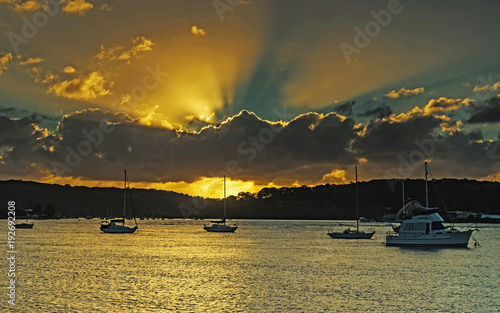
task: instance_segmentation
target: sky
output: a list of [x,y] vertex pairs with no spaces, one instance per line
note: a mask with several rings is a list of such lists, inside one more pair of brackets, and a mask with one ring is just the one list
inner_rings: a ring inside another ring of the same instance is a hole
[[174,1],[0,0],[0,179],[19,179],[50,183],[92,186],[121,186],[123,169],[127,169],[133,187],[170,190],[198,196],[222,197],[222,176],[228,176],[228,193],[255,192],[265,187],[274,187],[348,183],[354,180],[354,164],[359,168],[359,180],[423,178],[423,162],[428,161],[433,178],[460,178],[500,181],[500,26],[498,1],[355,1],[260,1],[254,0]]

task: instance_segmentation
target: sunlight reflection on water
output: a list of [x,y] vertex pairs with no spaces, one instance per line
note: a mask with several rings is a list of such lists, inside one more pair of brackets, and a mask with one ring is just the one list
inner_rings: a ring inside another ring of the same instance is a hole
[[[8,306],[6,296],[0,305],[1,311],[24,312],[152,312],[175,311],[208,312],[263,312],[408,311],[436,310],[442,312],[477,311],[500,311],[500,267],[500,251],[495,246],[500,238],[500,225],[485,225],[474,235],[484,247],[475,249],[406,249],[383,246],[383,236],[389,228],[384,224],[371,224],[377,231],[374,240],[342,240],[329,238],[326,233],[334,228],[335,222],[325,221],[284,221],[256,220],[238,221],[240,228],[233,234],[210,233],[203,231],[203,221],[163,220],[140,221],[139,232],[135,234],[104,234],[99,231],[98,220],[82,220],[36,221],[34,230],[17,230],[16,292],[17,304],[14,308]],[[0,287],[8,287],[5,274]]]

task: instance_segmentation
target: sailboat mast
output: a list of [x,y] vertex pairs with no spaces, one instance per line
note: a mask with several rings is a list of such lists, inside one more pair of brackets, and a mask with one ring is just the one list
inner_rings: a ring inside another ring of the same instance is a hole
[[429,207],[428,202],[428,175],[427,162],[425,162],[425,184],[426,200],[426,208],[428,208]]
[[123,213],[123,224],[125,224],[126,205],[126,195],[127,197],[126,191],[126,187],[127,173],[125,168],[124,173],[124,196]]
[[405,198],[404,183],[404,179],[402,182],[402,194],[403,208],[405,205]]
[[358,199],[358,180],[357,169],[357,165],[355,165],[355,181],[356,199],[356,208],[357,220],[356,218],[357,226],[357,230],[359,233],[359,213],[358,208],[359,210]]
[[226,177],[224,174],[224,223],[225,225],[226,213]]

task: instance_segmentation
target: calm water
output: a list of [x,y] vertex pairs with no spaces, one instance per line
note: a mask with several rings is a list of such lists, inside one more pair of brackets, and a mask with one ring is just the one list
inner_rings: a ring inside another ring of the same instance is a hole
[[[3,271],[0,285],[4,291],[0,306],[0,312],[157,312],[172,311],[201,312],[359,312],[367,311],[390,312],[438,311],[443,312],[500,312],[500,250],[498,246],[500,238],[500,225],[478,225],[480,231],[473,234],[483,247],[468,249],[407,249],[383,246],[383,235],[388,229],[385,224],[362,224],[363,228],[372,227],[377,231],[373,240],[355,241],[332,239],[326,235],[329,230],[338,229],[334,222],[316,221],[273,221],[267,220],[233,221],[241,227],[233,234],[208,233],[203,230],[203,221],[161,220],[139,221],[140,231],[135,234],[102,234],[98,228],[98,220],[83,220],[35,221],[35,228],[31,230],[21,229],[16,231],[17,251],[16,275],[17,279],[15,308],[7,304],[7,262],[4,257],[0,267]],[[0,230],[7,235],[6,220],[2,220]]]

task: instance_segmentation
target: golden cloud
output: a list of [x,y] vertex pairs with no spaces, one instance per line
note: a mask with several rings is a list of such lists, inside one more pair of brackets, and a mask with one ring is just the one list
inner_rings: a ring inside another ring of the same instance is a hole
[[441,120],[440,126],[442,131],[452,133],[460,130],[460,126],[464,124],[460,121],[456,121],[445,115],[437,115],[438,113],[442,113],[457,110],[462,107],[471,105],[474,101],[468,98],[464,99],[450,99],[443,97],[431,100],[422,108],[417,106],[407,112],[404,112],[397,115],[395,114],[383,119],[383,121],[389,121],[395,123],[403,123],[413,118],[424,116],[433,116]]
[[12,53],[0,53],[0,75],[2,75],[4,71],[6,71],[8,68],[9,63],[12,59]]
[[68,14],[83,15],[94,7],[95,6],[91,3],[87,2],[84,0],[70,0],[62,9],[62,11]]
[[132,38],[132,42],[133,44],[131,48],[127,50],[123,47],[118,45],[114,45],[108,49],[101,45],[100,52],[95,57],[103,61],[124,60],[128,60],[133,59],[139,57],[141,52],[150,51],[155,44],[149,39],[143,36],[142,37]]
[[95,56],[99,59],[104,60],[106,59],[111,61],[117,58],[116,54],[120,51],[124,49],[123,47],[115,45],[108,49],[105,48],[104,45],[101,45],[100,50],[100,52]]
[[333,171],[322,176],[322,182],[332,183],[336,184],[341,183],[345,183],[347,182],[346,175],[346,171],[344,170],[334,169]]
[[49,87],[48,92],[61,97],[78,100],[92,100],[98,97],[107,95],[112,92],[108,89],[114,84],[111,82],[107,82],[105,78],[101,73],[96,71],[84,77],[79,77],[71,80],[67,80],[53,84]]
[[481,86],[478,85],[474,86],[473,91],[474,92],[482,92],[492,90],[496,91],[496,90],[500,89],[500,81],[494,84],[490,85],[489,84]]
[[[457,110],[462,107],[471,105],[474,101],[468,98],[463,100],[461,99],[450,99],[443,97],[438,98],[440,99],[433,99],[428,102],[423,108],[417,106],[410,110],[411,111],[401,113],[397,115],[393,114],[384,120],[389,120],[393,122],[404,122],[414,117],[419,116],[425,116],[432,115],[436,113],[440,113]],[[442,118],[448,120],[448,117],[442,116]]]
[[423,110],[426,115],[430,115],[430,114],[456,110],[464,106],[468,106],[474,101],[468,98],[463,100],[461,99],[448,99],[444,97],[440,97],[439,99],[432,99],[425,105]]
[[11,9],[13,9],[18,12],[33,12],[38,11],[41,7],[39,1],[33,0],[29,0],[22,2],[19,0],[0,0],[0,4],[4,3],[9,5]]
[[29,71],[30,71],[38,77],[42,71],[42,68],[38,66],[36,66],[32,67]]
[[76,72],[76,70],[71,66],[67,66],[63,68],[63,72],[67,74],[71,74]]
[[35,77],[35,82],[41,84],[50,84],[59,78],[57,75],[52,73],[53,72],[48,71],[43,78],[39,77]]
[[120,60],[127,60],[133,58],[137,58],[140,52],[149,51],[151,51],[154,44],[151,40],[148,39],[143,36],[144,37],[138,37],[132,40],[132,41],[134,45],[131,49],[122,53],[118,58]]
[[41,7],[39,1],[29,0],[19,3],[14,3],[14,9],[19,12],[34,12],[40,10]]
[[111,11],[113,8],[113,7],[106,3],[102,4],[99,8],[101,10],[107,11]]
[[31,58],[31,57],[23,61],[19,62],[19,64],[23,66],[28,65],[38,64],[39,63],[44,61],[44,59],[39,57]]
[[202,36],[206,35],[206,31],[205,30],[194,25],[193,25],[191,29],[191,33],[195,35],[196,36]]
[[481,180],[490,181],[500,182],[500,172],[496,173],[493,173],[485,177],[481,178]]
[[393,90],[384,95],[384,98],[392,99],[405,98],[406,98],[420,94],[424,92],[424,87],[417,88],[413,89],[407,89],[403,87],[399,91]]

